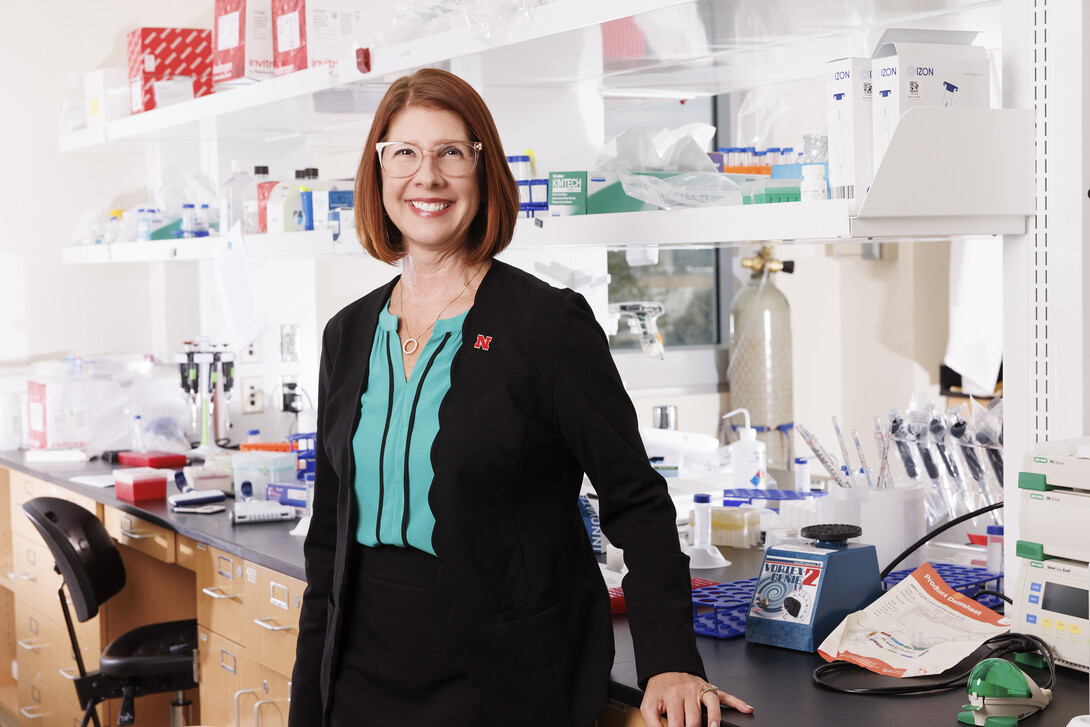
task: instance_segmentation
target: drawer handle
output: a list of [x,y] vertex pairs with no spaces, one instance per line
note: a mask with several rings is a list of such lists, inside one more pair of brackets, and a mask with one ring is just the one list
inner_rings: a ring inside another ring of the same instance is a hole
[[60,668],[59,671],[60,675],[66,679],[71,680],[75,680],[79,678],[79,675],[76,671],[76,667],[73,666],[71,667]]
[[[21,707],[19,711],[26,718],[31,720],[44,718],[51,713],[44,711],[44,707]],[[35,709],[43,710],[42,711],[32,712]]]
[[35,582],[37,581],[37,577],[33,575],[23,572],[9,572],[9,577],[13,577],[24,581]]
[[267,618],[263,619],[254,619],[255,624],[265,629],[272,631],[284,631],[293,629],[294,627],[290,625],[277,625],[270,623],[272,619]]
[[232,593],[223,593],[221,587],[204,587],[201,592],[214,599],[238,599],[240,595]]
[[234,727],[240,727],[240,699],[243,694],[251,694],[256,696],[256,691],[252,689],[244,689],[236,692],[234,696]]
[[38,651],[50,645],[47,643],[35,643],[30,639],[23,639],[17,641],[18,646],[23,649],[29,651]]
[[122,528],[121,531],[122,535],[129,539],[140,540],[155,537],[155,533],[143,533]]
[[289,700],[281,698],[282,699],[269,699],[261,700],[255,703],[253,711],[253,724],[257,727],[261,724],[259,717],[259,710],[265,705],[274,703],[278,701],[283,701],[287,702]]

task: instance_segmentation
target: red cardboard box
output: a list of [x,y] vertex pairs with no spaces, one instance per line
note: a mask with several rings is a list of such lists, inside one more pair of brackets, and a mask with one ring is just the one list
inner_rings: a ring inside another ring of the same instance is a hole
[[139,467],[127,469],[117,469],[113,471],[113,475],[115,483],[115,494],[118,499],[133,502],[148,500],[164,499],[166,495],[166,488],[167,476],[163,471],[150,468]]
[[335,70],[340,60],[351,55],[354,36],[361,17],[358,0],[272,0],[274,75],[279,76],[315,66],[325,66]]
[[210,30],[173,28],[139,28],[128,33],[128,70],[131,95],[132,112],[137,113],[153,109],[157,106],[153,90],[153,82],[184,76],[192,79],[194,98],[212,93],[212,34]]
[[188,462],[185,454],[174,453],[159,451],[147,451],[143,452],[129,451],[118,452],[118,461],[120,465],[156,468],[184,468]]
[[273,78],[273,45],[271,7],[271,0],[215,0],[215,21],[213,27],[213,55],[212,68],[214,85],[243,80],[258,81]]

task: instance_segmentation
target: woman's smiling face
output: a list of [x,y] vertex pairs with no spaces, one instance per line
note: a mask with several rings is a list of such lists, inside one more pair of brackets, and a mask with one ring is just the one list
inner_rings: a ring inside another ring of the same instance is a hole
[[[382,172],[382,195],[384,207],[392,222],[402,234],[403,249],[410,254],[417,250],[429,249],[439,251],[469,247],[468,235],[470,226],[479,211],[481,201],[480,186],[476,170],[466,177],[445,177],[439,172],[434,155],[429,154],[424,157],[420,169],[408,177],[396,178]],[[464,123],[458,115],[448,110],[409,106],[394,117],[385,136],[388,141],[411,142],[427,152],[446,142],[470,142]]]

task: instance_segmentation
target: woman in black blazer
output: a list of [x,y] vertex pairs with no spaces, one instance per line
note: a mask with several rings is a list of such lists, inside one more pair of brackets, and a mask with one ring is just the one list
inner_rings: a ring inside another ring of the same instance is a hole
[[623,551],[630,570],[623,582],[646,720],[668,713],[671,725],[699,725],[701,703],[707,708],[709,725],[718,723],[721,704],[750,712],[746,704],[706,683],[694,639],[687,558],[681,553],[665,482],[650,467],[637,429],[635,413],[613,363],[606,339],[582,295],[552,287],[492,258],[510,242],[519,200],[492,118],[476,91],[452,74],[428,68],[393,83],[376,113],[356,180],[356,223],[364,248],[381,261],[402,263],[402,275],[338,312],[325,327],[320,374],[315,501],[305,553],[308,584],[302,607],[289,722],[292,727],[359,724],[530,725],[588,725],[606,705],[613,649],[608,597],[576,503],[584,471],[597,488],[603,532]]

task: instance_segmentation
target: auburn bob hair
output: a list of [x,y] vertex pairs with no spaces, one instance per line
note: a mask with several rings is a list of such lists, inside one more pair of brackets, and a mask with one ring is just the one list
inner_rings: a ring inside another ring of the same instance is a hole
[[355,183],[355,219],[358,236],[362,246],[372,257],[393,265],[406,254],[400,232],[385,213],[382,197],[382,174],[375,145],[386,140],[386,135],[394,117],[405,108],[418,107],[446,110],[458,115],[465,125],[470,141],[482,142],[476,172],[481,193],[481,208],[470,226],[467,259],[468,264],[476,264],[492,258],[508,246],[512,238],[519,207],[518,189],[505,157],[494,121],[482,98],[466,81],[444,70],[424,68],[393,83],[379,104],[362,155]]

